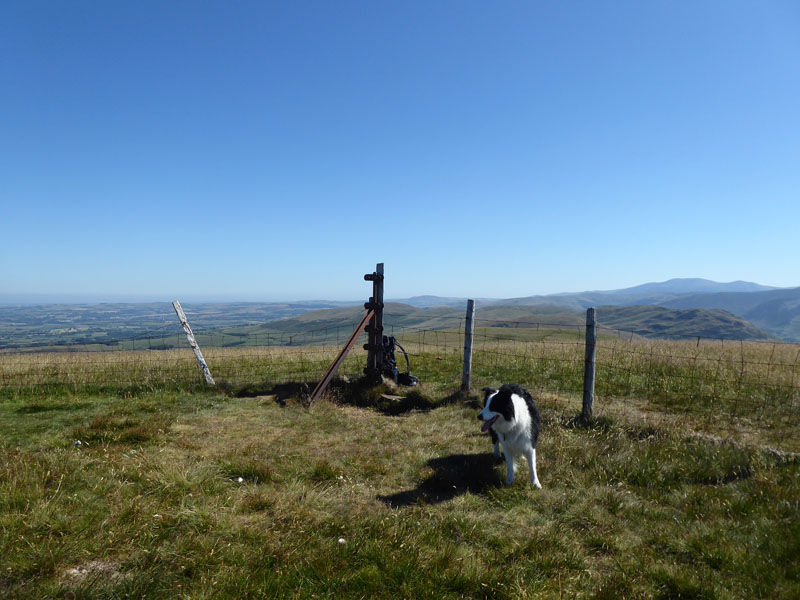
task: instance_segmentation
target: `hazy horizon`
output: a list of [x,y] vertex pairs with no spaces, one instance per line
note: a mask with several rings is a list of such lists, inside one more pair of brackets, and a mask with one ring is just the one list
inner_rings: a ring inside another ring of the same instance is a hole
[[[9,305],[67,304],[140,303],[154,303],[178,301],[184,302],[207,303],[342,303],[352,304],[363,302],[372,290],[365,281],[364,290],[364,298],[347,298],[317,297],[301,298],[284,296],[262,297],[255,295],[213,294],[204,295],[196,294],[106,294],[99,293],[71,294],[10,294],[0,293],[0,304]],[[746,282],[740,279],[728,282],[716,282],[702,278],[674,278],[660,282],[650,281],[633,285],[628,288],[566,291],[544,294],[532,293],[519,296],[510,296],[506,297],[485,295],[468,296],[475,299],[496,300],[533,296],[555,296],[564,294],[599,293],[613,292],[650,284],[658,284],[676,280],[689,280],[700,279],[719,284],[749,283],[777,289],[792,289],[799,286],[772,286],[759,282]],[[469,297],[443,293],[425,293],[408,296],[386,295],[389,301],[419,297],[464,298]]]

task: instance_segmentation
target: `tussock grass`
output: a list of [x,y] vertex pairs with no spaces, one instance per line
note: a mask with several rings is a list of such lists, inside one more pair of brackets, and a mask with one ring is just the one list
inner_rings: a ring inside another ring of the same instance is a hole
[[[0,407],[0,585],[8,598],[338,597],[413,598],[794,598],[800,594],[800,461],[756,448],[692,435],[684,422],[647,422],[635,414],[598,417],[586,425],[575,419],[576,407],[570,396],[538,395],[544,424],[538,455],[543,491],[531,489],[523,468],[516,486],[504,486],[505,465],[494,460],[467,398],[429,410],[390,416],[373,409],[321,400],[310,412],[296,402],[277,403],[274,397],[231,398],[207,391],[192,394],[172,392],[5,401]],[[440,401],[448,395],[423,383],[423,392]]]
[[[187,350],[91,352],[36,352],[0,354],[0,399],[24,397],[44,393],[49,397],[91,393],[127,395],[161,391],[200,391],[206,384],[193,354]],[[225,390],[247,392],[247,388],[265,391],[280,383],[319,380],[339,352],[339,347],[249,347],[245,348],[211,348],[204,350],[204,357],[217,383]],[[362,374],[366,354],[362,349],[355,348],[340,369],[341,374]]]
[[[691,421],[691,429],[720,436],[733,436],[740,442],[774,446],[782,450],[800,451],[796,430],[800,415],[800,351],[797,345],[753,342],[648,340],[632,337],[626,339],[600,334],[597,351],[596,408],[600,414],[638,416],[646,420]],[[40,411],[57,410],[58,403],[75,396],[98,395],[130,396],[158,392],[200,392],[206,386],[190,351],[169,351],[0,354],[0,398],[29,400],[20,410]],[[473,353],[473,387],[515,381],[542,393],[555,393],[575,399],[583,391],[584,347],[580,330],[484,328],[478,330]],[[308,396],[340,349],[336,347],[317,346],[309,347],[208,348],[205,355],[220,390],[230,396],[242,397],[278,393],[282,400]],[[388,402],[382,398],[388,390],[362,389],[355,385],[330,389],[330,397],[359,406],[379,406],[392,415],[412,409],[430,409],[458,399],[450,394],[461,384],[462,334],[456,331],[422,331],[399,338],[411,355],[412,371],[424,384],[413,391],[400,391],[405,400]],[[362,374],[366,353],[357,345],[338,372],[345,381],[356,381]],[[34,399],[46,396],[46,404]]]
[[167,352],[116,353],[117,361],[100,353],[2,355],[0,371],[0,590],[9,598],[339,597],[410,598],[794,598],[800,596],[800,460],[766,447],[800,450],[795,346],[600,339],[596,418],[585,424],[578,419],[584,347],[567,333],[523,331],[513,340],[482,337],[474,352],[473,388],[515,381],[536,392],[544,424],[538,455],[542,491],[530,489],[524,467],[515,486],[504,486],[505,466],[492,458],[490,441],[477,430],[477,397],[458,394],[462,354],[454,333],[440,333],[438,339],[402,339],[422,385],[412,389],[366,385],[360,378],[364,354],[356,349],[325,398],[308,411],[301,403],[313,373],[325,371],[338,348],[209,349],[205,355],[221,386],[207,390],[192,356]]

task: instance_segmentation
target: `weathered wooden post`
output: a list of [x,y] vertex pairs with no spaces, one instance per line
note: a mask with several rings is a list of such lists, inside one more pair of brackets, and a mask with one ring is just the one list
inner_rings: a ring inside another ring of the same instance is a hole
[[209,386],[215,386],[215,382],[212,376],[189,324],[182,308],[178,301],[174,301],[173,306],[186,334],[189,343],[194,353],[198,363],[202,370],[206,381]]
[[365,305],[365,309],[375,312],[366,328],[368,335],[368,342],[364,347],[368,352],[365,374],[372,376],[379,376],[383,369],[383,319],[384,297],[384,263],[379,263],[376,267],[376,271],[371,274],[366,274],[363,279],[373,282],[373,294]]
[[596,311],[594,307],[587,308],[585,342],[585,353],[584,376],[582,418],[587,421],[592,417],[593,411],[594,392],[595,384],[596,350]]
[[465,327],[464,348],[464,355],[462,379],[462,383],[461,390],[466,393],[470,392],[471,379],[472,357],[472,350],[474,334],[474,323],[475,301],[472,299],[468,299],[467,303]]

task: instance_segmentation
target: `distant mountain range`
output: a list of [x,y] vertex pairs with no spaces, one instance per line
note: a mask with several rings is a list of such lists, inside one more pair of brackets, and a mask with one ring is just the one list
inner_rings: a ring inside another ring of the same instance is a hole
[[[800,288],[777,288],[744,281],[721,283],[703,279],[672,279],[661,283],[650,283],[618,290],[553,294],[504,299],[487,299],[478,302],[479,307],[500,305],[507,306],[554,306],[580,311],[590,307],[609,307],[656,306],[673,309],[719,309],[746,321],[783,341],[800,342]],[[453,306],[465,303],[466,299],[442,298],[439,305]],[[436,306],[435,297],[425,296],[425,306]],[[404,302],[415,305],[415,298],[410,298]]]
[[[569,293],[506,299],[477,299],[477,318],[487,326],[514,326],[523,321],[578,327],[585,322],[585,309],[593,306],[598,308],[598,320],[601,325],[646,336],[675,338],[700,337],[800,342],[800,288],[774,288],[747,282],[719,283],[701,279],[675,279],[618,290]],[[116,339],[144,338],[179,326],[170,303],[109,303],[94,304],[0,305],[0,349],[56,345],[107,343]],[[244,327],[263,331],[290,332],[355,323],[363,312],[363,302],[324,302],[268,303],[233,302],[225,303],[184,303],[184,308],[195,332],[234,327]],[[464,316],[466,298],[418,296],[398,301],[387,301],[385,319],[389,326],[427,329],[453,329]]]
[[628,288],[599,293],[622,294],[634,295],[639,294],[677,294],[731,292],[752,292],[773,290],[777,288],[744,281],[738,281],[726,283],[721,283],[709,280],[697,278],[679,278],[661,282],[648,283]]
[[[680,296],[719,293],[746,293],[781,290],[786,288],[777,288],[744,281],[721,283],[699,278],[683,278],[659,282],[648,283],[628,288],[613,290],[600,290],[571,293],[562,293],[502,299],[490,298],[477,299],[483,304],[522,305],[548,305],[565,306],[578,310],[602,304],[616,305],[655,304]],[[446,305],[462,305],[467,299],[458,297],[444,297],[427,295],[401,299],[395,299],[391,301],[422,307]]]

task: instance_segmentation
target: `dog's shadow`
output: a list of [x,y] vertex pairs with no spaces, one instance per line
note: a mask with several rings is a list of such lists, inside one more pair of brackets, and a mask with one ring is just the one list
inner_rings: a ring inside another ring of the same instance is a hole
[[482,453],[478,454],[460,454],[428,460],[427,464],[435,472],[414,489],[387,496],[378,496],[379,500],[395,508],[418,504],[436,504],[450,500],[465,493],[484,494],[490,489],[502,487],[502,480],[493,466],[499,460],[491,453]]

